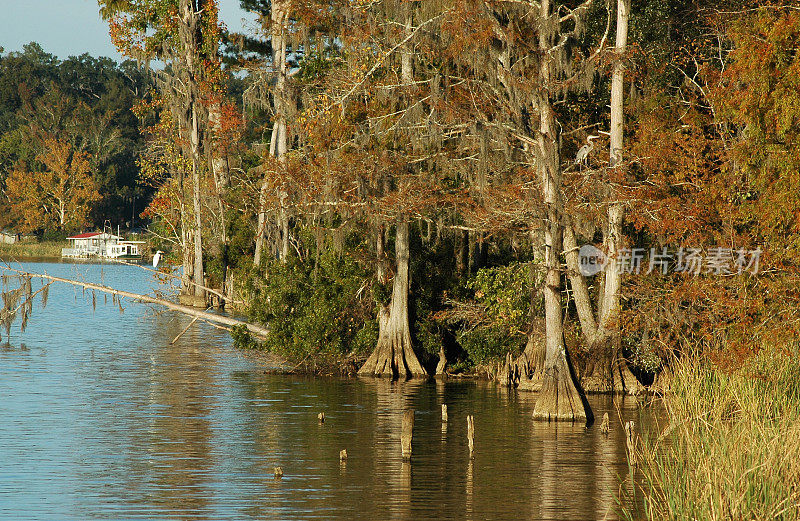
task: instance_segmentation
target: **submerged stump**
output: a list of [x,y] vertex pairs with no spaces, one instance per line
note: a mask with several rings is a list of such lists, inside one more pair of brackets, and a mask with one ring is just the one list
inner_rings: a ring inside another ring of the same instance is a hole
[[467,435],[469,451],[470,458],[474,458],[474,419],[473,415],[467,415]]
[[601,433],[606,434],[608,434],[610,430],[610,424],[608,412],[604,413],[602,421],[599,428]]
[[414,422],[414,409],[410,409],[404,412],[402,420],[401,437],[401,446],[402,456],[404,460],[410,460],[412,452],[412,442]]

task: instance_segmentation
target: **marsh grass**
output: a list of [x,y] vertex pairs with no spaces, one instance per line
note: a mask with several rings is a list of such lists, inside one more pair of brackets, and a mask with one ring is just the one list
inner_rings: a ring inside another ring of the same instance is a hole
[[0,259],[7,260],[38,258],[61,258],[61,249],[68,246],[67,241],[37,241],[33,240],[20,242],[13,244],[0,244]]
[[659,433],[641,438],[638,445],[638,470],[641,480],[633,493],[644,496],[625,503],[632,506],[625,513],[629,519],[670,520],[731,520],[800,519],[800,360],[797,352],[780,352],[776,349],[765,349],[736,371],[726,372],[697,360],[684,361],[676,367],[670,391],[663,397],[668,423]]

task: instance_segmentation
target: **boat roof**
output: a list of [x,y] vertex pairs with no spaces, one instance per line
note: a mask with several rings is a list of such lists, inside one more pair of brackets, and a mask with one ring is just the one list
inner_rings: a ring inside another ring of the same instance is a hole
[[[104,232],[88,232],[68,237],[66,239],[82,239],[98,237],[104,235]],[[111,234],[107,234],[109,238],[121,239],[121,237]]]

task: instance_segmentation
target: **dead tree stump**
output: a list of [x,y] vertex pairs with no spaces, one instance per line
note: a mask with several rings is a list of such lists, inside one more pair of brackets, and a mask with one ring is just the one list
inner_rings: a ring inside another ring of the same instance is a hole
[[467,415],[467,434],[469,450],[470,458],[474,458],[474,420],[473,415]]
[[626,443],[627,453],[630,466],[635,466],[637,462],[635,440],[635,434],[634,427],[635,425],[633,421],[625,422]]
[[401,442],[402,456],[404,460],[410,460],[412,452],[412,441],[414,421],[414,409],[409,409],[404,412],[402,421]]
[[606,434],[608,434],[610,430],[610,425],[609,416],[607,412],[605,412],[602,421],[599,428],[601,433]]
[[445,374],[446,370],[447,362],[444,346],[442,345],[439,352],[439,360],[435,371],[435,375],[440,376]]

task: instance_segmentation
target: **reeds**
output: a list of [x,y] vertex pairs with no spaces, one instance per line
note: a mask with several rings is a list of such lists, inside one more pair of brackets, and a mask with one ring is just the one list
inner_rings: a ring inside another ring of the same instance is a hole
[[642,476],[635,493],[644,495],[629,503],[625,513],[629,519],[676,520],[745,519],[749,520],[800,519],[800,359],[797,354],[767,349],[730,374],[698,360],[684,360],[675,369],[671,389],[664,399],[668,423],[662,431],[639,441],[637,470]]
[[30,241],[19,242],[21,243],[9,244],[0,244],[0,259],[5,259],[10,260],[32,258],[60,258],[62,248],[67,246],[66,241],[44,241],[40,242]]

